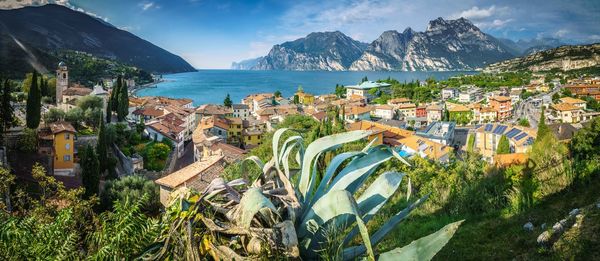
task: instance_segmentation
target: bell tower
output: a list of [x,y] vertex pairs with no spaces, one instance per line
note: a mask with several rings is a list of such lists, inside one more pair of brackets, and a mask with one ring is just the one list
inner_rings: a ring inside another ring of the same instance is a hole
[[65,63],[61,61],[58,65],[58,69],[56,71],[56,100],[57,104],[63,103],[62,102],[62,97],[63,91],[67,89],[68,87],[68,69]]

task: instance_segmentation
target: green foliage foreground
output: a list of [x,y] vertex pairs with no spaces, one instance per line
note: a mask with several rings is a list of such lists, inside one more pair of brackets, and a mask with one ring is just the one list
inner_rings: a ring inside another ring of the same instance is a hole
[[[337,260],[353,260],[362,256],[372,260],[376,257],[373,247],[383,240],[386,235],[430,196],[426,195],[415,201],[410,200],[410,179],[406,199],[408,206],[395,214],[370,235],[366,225],[398,190],[405,174],[393,171],[385,172],[367,184],[369,178],[381,164],[393,158],[406,163],[395,151],[384,145],[372,147],[370,143],[361,151],[346,152],[336,155],[325,169],[318,168],[319,159],[344,144],[360,140],[370,135],[370,131],[354,131],[322,137],[311,143],[305,150],[302,136],[291,136],[280,144],[283,134],[288,130],[284,128],[274,132],[272,145],[273,157],[266,164],[254,155],[242,162],[242,172],[246,178],[226,182],[220,178],[213,180],[206,190],[201,193],[183,188],[173,193],[172,201],[163,218],[165,227],[156,245],[143,255],[145,259],[175,259],[183,257],[190,260],[198,260],[209,255],[216,259],[234,259],[275,257],[313,259],[325,257]],[[381,254],[381,258],[386,260],[431,258],[449,241],[461,222],[460,221],[405,247]],[[251,185],[246,184],[247,177],[246,168],[247,163],[256,164],[263,171]],[[300,169],[290,169],[290,158],[294,154]]]

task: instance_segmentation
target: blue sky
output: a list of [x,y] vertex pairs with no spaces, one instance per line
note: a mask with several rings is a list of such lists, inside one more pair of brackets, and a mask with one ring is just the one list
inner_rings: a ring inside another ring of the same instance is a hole
[[444,0],[440,1],[424,0],[315,0],[301,1],[271,0],[239,1],[217,0],[66,0],[0,0],[0,8],[13,8],[23,5],[38,5],[49,1],[64,5],[99,17],[119,28],[129,31],[161,47],[181,56],[197,68],[228,68],[231,62],[265,55],[273,44],[296,39],[315,31],[331,31],[338,30],[360,41],[371,42],[386,30],[403,30],[409,26],[418,31],[424,31],[429,21],[439,17],[449,19],[464,17],[471,20],[485,32],[495,36],[513,39],[529,39],[539,37],[556,37],[568,42],[579,43],[600,42],[600,0],[518,0],[496,1]]

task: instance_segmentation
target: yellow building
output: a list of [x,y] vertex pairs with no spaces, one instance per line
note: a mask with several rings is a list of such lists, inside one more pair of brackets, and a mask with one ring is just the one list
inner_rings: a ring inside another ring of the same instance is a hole
[[243,129],[243,122],[241,118],[227,118],[227,122],[229,126],[227,130],[227,143],[232,144],[239,144],[240,143]]
[[243,132],[244,141],[244,145],[245,149],[249,149],[257,146],[261,144],[262,144],[262,136],[263,132],[259,130],[251,129],[245,129]]
[[73,171],[74,167],[74,143],[75,135],[76,131],[71,124],[67,122],[62,121],[60,122],[51,123],[50,127],[53,137],[53,166],[55,175],[65,174],[68,175]]
[[298,101],[300,104],[309,105],[314,103],[314,99],[315,99],[314,95],[306,93],[303,92],[303,91],[299,91],[294,95],[298,96]]

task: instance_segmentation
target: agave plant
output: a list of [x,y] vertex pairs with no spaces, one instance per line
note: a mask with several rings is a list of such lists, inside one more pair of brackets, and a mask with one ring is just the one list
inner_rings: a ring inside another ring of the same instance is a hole
[[[327,228],[333,226],[341,235],[336,247],[340,250],[331,258],[349,260],[364,256],[370,259],[375,259],[374,247],[414,209],[425,201],[429,195],[422,197],[394,215],[376,231],[370,235],[366,225],[398,190],[405,174],[393,171],[384,173],[367,182],[380,164],[394,157],[404,163],[408,164],[397,152],[385,145],[373,146],[373,141],[360,151],[345,152],[334,156],[324,170],[318,170],[319,159],[344,144],[367,138],[371,131],[352,131],[319,138],[304,148],[303,138],[298,135],[289,137],[280,145],[280,141],[288,129],[279,129],[274,133],[272,145],[273,157],[266,164],[256,157],[250,157],[243,161],[241,168],[245,178],[226,182],[222,179],[214,179],[205,191],[198,193],[188,190],[180,190],[172,195],[173,200],[165,216],[171,225],[167,226],[158,244],[147,253],[146,258],[162,258],[173,257],[172,253],[185,253],[187,259],[197,260],[203,255],[211,255],[216,259],[239,259],[281,255],[287,258],[317,259],[321,250],[327,247]],[[407,246],[379,255],[380,259],[394,260],[398,257],[421,259],[431,259],[449,240],[461,222],[448,225],[437,232]],[[249,164],[255,164],[262,170],[257,179],[249,184],[246,170]],[[407,185],[406,199],[410,200],[410,178]],[[291,159],[293,154],[298,168],[293,168]]]

